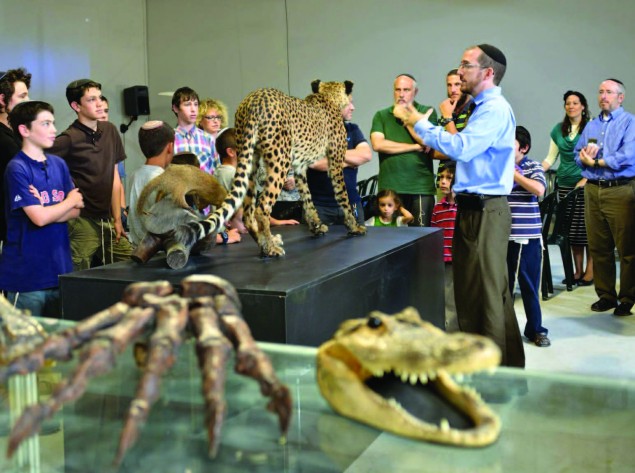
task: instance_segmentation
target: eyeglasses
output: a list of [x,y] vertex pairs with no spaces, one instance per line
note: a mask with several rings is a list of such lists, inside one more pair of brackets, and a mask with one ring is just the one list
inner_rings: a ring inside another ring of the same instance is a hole
[[6,75],[7,77],[8,71],[4,72],[2,72],[0,71],[0,81],[5,78]]
[[205,115],[204,118],[211,121],[211,120],[215,120],[222,121],[223,116],[211,115]]
[[478,68],[481,69],[485,69],[488,67],[483,67],[479,65],[481,64],[465,63],[460,63],[457,69],[457,70],[466,69]]

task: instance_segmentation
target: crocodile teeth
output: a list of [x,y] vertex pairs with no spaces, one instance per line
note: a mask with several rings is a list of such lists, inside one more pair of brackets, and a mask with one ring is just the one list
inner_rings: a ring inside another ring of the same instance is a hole
[[454,376],[457,382],[459,382],[459,383],[464,381],[464,375],[461,373],[459,373]]
[[402,383],[403,382],[407,382],[409,378],[409,377],[408,373],[404,372],[400,375]]
[[428,380],[428,377],[423,373],[422,372],[419,376],[419,381],[423,384],[427,384]]
[[442,418],[440,422],[440,423],[439,427],[442,432],[448,432],[450,429],[449,421],[445,418]]
[[384,375],[384,371],[380,369],[378,369],[372,373],[376,377],[382,377]]
[[428,372],[428,377],[431,381],[436,379],[436,376],[437,378],[436,372],[430,372],[429,374]]
[[416,374],[411,374],[409,378],[410,383],[411,385],[415,385],[417,383],[418,379],[418,375]]

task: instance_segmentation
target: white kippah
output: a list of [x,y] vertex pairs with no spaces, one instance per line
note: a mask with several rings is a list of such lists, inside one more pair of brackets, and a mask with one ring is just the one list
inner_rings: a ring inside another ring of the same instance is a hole
[[217,141],[218,139],[222,133],[223,133],[227,130],[228,130],[229,127],[226,127],[222,129],[217,133],[216,138]]
[[155,129],[161,127],[163,124],[163,122],[159,120],[152,120],[144,123],[141,127],[142,129],[147,130]]

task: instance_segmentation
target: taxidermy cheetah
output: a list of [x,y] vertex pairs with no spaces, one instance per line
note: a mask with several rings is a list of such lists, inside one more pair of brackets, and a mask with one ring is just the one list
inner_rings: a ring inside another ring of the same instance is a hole
[[[341,111],[348,103],[353,82],[323,82],[316,80],[311,83],[313,93],[303,100],[288,96],[276,89],[258,89],[247,96],[238,107],[235,118],[238,158],[237,168],[231,191],[222,206],[202,221],[177,228],[175,238],[189,249],[197,241],[214,232],[243,204],[245,225],[260,247],[262,257],[284,256],[280,235],[271,235],[269,220],[271,210],[279,195],[288,172],[293,167],[297,187],[301,195],[306,222],[314,235],[323,235],[329,228],[320,221],[311,198],[306,179],[306,170],[308,165],[323,157],[328,158],[328,172],[334,188],[336,200],[343,209],[346,225],[350,235],[364,235],[367,229],[357,223],[350,205],[343,178],[343,166],[347,144],[346,133]],[[258,165],[263,165],[267,176],[262,191],[255,206],[255,178]]]

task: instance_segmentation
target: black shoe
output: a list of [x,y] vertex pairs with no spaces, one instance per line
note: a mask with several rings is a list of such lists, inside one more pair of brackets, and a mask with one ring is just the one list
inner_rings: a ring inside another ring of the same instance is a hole
[[581,278],[577,280],[577,285],[580,286],[589,286],[593,285],[593,279],[589,280],[585,280],[582,278]]
[[[582,280],[582,278],[575,278],[575,276],[572,280],[572,282],[574,285],[580,283],[578,282]],[[562,284],[566,284],[567,282],[566,278],[564,278],[561,282]]]
[[604,312],[608,310],[613,309],[617,306],[617,303],[604,298],[600,298],[600,299],[591,305],[591,310],[597,312]]
[[619,316],[625,316],[632,315],[631,308],[632,310],[633,304],[634,303],[622,302],[621,302],[614,312],[614,315]]

